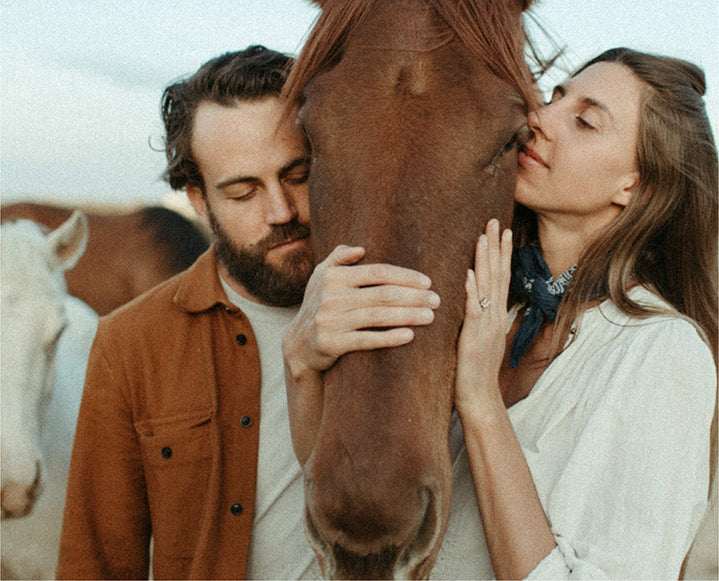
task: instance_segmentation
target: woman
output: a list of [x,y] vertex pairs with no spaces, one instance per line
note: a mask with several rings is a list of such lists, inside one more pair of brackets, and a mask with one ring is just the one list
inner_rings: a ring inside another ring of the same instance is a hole
[[[475,270],[468,275],[466,318],[460,338],[455,405],[461,420],[466,448],[455,458],[455,501],[476,494],[486,545],[451,531],[472,529],[472,523],[450,521],[445,545],[470,550],[475,542],[477,572],[489,561],[497,578],[676,578],[705,511],[709,473],[709,432],[716,395],[717,303],[717,154],[703,105],[704,79],[702,71],[685,62],[617,48],[598,56],[554,92],[551,102],[528,116],[533,138],[520,152],[516,200],[520,204],[513,229],[522,247],[512,255],[512,234],[491,221],[478,243]],[[310,283],[301,314],[284,339],[294,446],[302,463],[309,457],[321,408],[320,372],[346,351],[395,345],[412,339],[405,325],[416,324],[438,300],[414,274],[388,268],[381,282],[397,287],[397,303],[384,307],[395,327],[386,334],[366,333],[318,288],[346,296],[345,308],[376,307],[358,287],[368,282],[362,266],[337,271],[361,257],[362,249],[339,248],[319,267]],[[511,313],[505,308],[512,274]],[[458,478],[464,464],[472,478]],[[433,575],[442,571],[442,551]]]

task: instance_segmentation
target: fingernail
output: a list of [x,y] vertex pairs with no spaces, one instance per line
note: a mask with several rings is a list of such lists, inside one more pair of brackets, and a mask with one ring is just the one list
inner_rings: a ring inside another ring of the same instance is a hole
[[431,280],[428,276],[421,274],[420,275],[420,283],[422,287],[426,288],[430,288],[431,286]]
[[439,306],[441,301],[439,295],[436,293],[432,292],[429,301],[430,305],[433,309],[438,307]]
[[484,234],[482,234],[479,239],[480,244],[481,248],[487,248],[488,243],[487,240],[487,236]]
[[489,225],[490,223],[490,228],[493,233],[499,233],[499,224],[498,220],[494,219],[491,219]]
[[414,336],[414,332],[410,329],[406,328],[399,330],[400,337],[400,341],[407,343],[413,340]]

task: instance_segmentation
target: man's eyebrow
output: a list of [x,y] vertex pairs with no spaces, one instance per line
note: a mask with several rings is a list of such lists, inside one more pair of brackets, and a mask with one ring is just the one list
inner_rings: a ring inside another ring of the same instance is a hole
[[216,189],[222,189],[229,186],[238,184],[259,182],[258,178],[250,176],[234,176],[220,182],[215,185]]
[[294,169],[300,166],[309,166],[311,162],[310,156],[303,156],[292,161],[282,168],[280,170],[279,174],[280,178],[283,178]]
[[[238,176],[234,176],[220,182],[214,186],[218,189],[222,189],[229,186],[239,184],[260,182],[261,181],[258,177],[252,176],[246,176],[240,175]],[[311,159],[308,155],[304,157],[298,158],[292,161],[280,169],[279,174],[280,178],[284,177],[295,168],[302,165],[310,165]]]

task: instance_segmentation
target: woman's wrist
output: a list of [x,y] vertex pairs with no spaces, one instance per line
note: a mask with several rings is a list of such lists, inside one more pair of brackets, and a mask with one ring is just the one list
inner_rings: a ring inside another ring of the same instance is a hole
[[487,427],[494,425],[506,416],[506,408],[499,387],[497,379],[493,381],[484,382],[484,388],[481,393],[475,391],[464,396],[459,396],[455,398],[455,406],[464,426],[477,426],[478,428]]

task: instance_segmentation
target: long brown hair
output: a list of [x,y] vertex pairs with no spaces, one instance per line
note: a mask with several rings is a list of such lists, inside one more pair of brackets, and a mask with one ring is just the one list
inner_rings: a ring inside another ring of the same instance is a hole
[[[718,194],[717,151],[704,103],[705,77],[702,70],[687,61],[643,53],[624,48],[616,48],[605,52],[585,64],[576,74],[597,63],[612,62],[627,66],[643,83],[637,158],[640,180],[629,203],[614,222],[583,252],[571,286],[559,308],[551,357],[555,357],[561,350],[561,341],[579,315],[598,299],[610,298],[621,311],[633,317],[643,318],[658,314],[656,310],[629,299],[628,291],[635,283],[651,287],[680,313],[700,324],[716,360],[717,352],[717,198]],[[521,240],[536,236],[536,218],[527,208],[519,207],[514,224]]]

